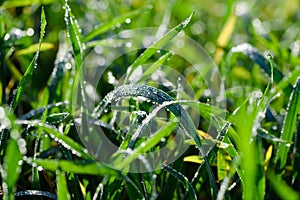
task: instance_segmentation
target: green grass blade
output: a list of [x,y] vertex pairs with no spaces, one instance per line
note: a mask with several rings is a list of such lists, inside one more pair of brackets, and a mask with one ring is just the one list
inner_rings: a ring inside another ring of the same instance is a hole
[[[13,139],[9,139],[7,147],[6,149],[5,160],[5,173],[1,173],[3,179],[7,187],[7,189],[4,193],[4,199],[14,199],[14,194],[16,187],[17,180],[18,180],[21,169],[20,161],[22,160],[22,156],[17,140]],[[14,132],[14,134],[19,134],[15,132]]]
[[149,10],[150,9],[152,9],[152,6],[146,6],[148,7],[141,8],[124,14],[116,17],[109,21],[101,25],[97,28],[92,31],[87,35],[83,38],[83,42],[86,42],[90,40],[99,35],[108,31],[114,27],[118,24],[122,24],[126,22],[126,19],[130,19],[143,13]]
[[[287,113],[284,120],[283,126],[281,131],[281,135],[280,139],[281,139],[290,143],[294,142],[293,141],[293,139],[296,129],[297,125],[298,117],[300,114],[300,78],[298,78],[297,82],[290,96],[290,98],[287,109]],[[285,143],[280,143],[279,146],[275,160],[277,165],[278,170],[283,170],[286,165],[289,149],[290,151],[290,145],[286,145]]]
[[92,175],[105,175],[120,176],[120,172],[108,166],[101,163],[95,162],[78,162],[66,160],[58,160],[40,159],[36,159],[34,160],[30,158],[26,158],[25,161],[30,164],[33,165],[37,165],[43,167],[44,169],[52,171],[61,170],[67,173],[83,174]]
[[65,172],[57,170],[56,172],[57,188],[58,200],[66,200],[64,199],[68,200],[72,198],[71,197],[68,190],[66,176]]
[[65,6],[65,19],[68,31],[68,35],[70,38],[75,58],[76,68],[76,70],[79,70],[81,68],[83,60],[83,51],[82,47],[80,30],[71,12],[71,9],[68,4],[68,1],[66,1]]
[[[236,52],[242,53],[251,59],[255,62],[270,76],[271,76],[271,69],[270,64],[267,58],[263,55],[255,48],[251,45],[247,43],[244,43],[232,48],[231,51],[234,53],[238,53]],[[274,67],[274,81],[275,83],[279,83],[283,78],[284,76],[282,72],[275,66]],[[289,85],[284,90],[286,95],[289,95],[292,89],[292,87],[293,86]]]
[[161,38],[144,51],[134,62],[128,69],[126,74],[125,83],[127,83],[131,75],[139,65],[143,64],[154,54],[159,50],[163,48],[166,45],[186,27],[189,23],[193,15],[193,12],[190,16],[178,25],[172,29]]
[[73,153],[78,156],[87,159],[92,159],[93,161],[93,157],[88,153],[86,149],[69,137],[65,135],[58,130],[54,127],[47,124],[32,122],[30,123],[28,123],[32,126],[40,127],[41,128],[66,148],[71,150],[72,152]]
[[202,155],[203,156],[208,173],[213,195],[212,196],[216,197],[218,189],[216,185],[214,176],[211,168],[204,152],[202,146],[201,140],[191,118],[179,104],[173,102],[173,98],[163,91],[153,87],[145,85],[133,84],[128,85],[124,85],[117,88],[111,92],[107,94],[101,103],[96,107],[94,111],[93,116],[97,118],[100,117],[105,108],[114,100],[119,100],[123,98],[130,97],[137,97],[141,96],[146,98],[150,100],[155,103],[162,104],[167,103],[171,101],[171,104],[166,106],[180,121],[180,125],[183,129],[195,142],[197,147]]
[[292,188],[283,180],[279,177],[273,172],[269,170],[267,173],[267,177],[270,182],[271,185],[273,189],[281,199],[286,199],[295,200],[300,199],[300,194]]
[[1,5],[0,9],[4,9],[16,7],[29,6],[33,5],[34,4],[40,4],[45,5],[53,3],[57,1],[58,0],[42,0],[44,1],[36,0],[7,0],[8,1],[3,1],[5,2]]
[[31,79],[33,72],[36,67],[36,63],[39,56],[40,48],[44,37],[45,29],[47,23],[45,15],[44,8],[42,8],[41,15],[41,24],[40,37],[38,45],[38,50],[35,55],[33,59],[27,69],[19,85],[13,100],[11,104],[12,109],[15,110],[23,94],[27,87],[27,86]]
[[182,174],[174,169],[166,165],[163,165],[163,169],[168,172],[178,180],[178,181],[182,183],[185,188],[190,195],[191,200],[192,199],[196,199],[195,200],[197,199],[197,196],[193,187],[186,177]]
[[31,196],[33,198],[37,196],[43,197],[55,200],[57,200],[57,196],[54,194],[46,191],[34,190],[23,190],[25,191],[20,191],[15,193],[15,197],[22,198],[26,198],[26,196]]

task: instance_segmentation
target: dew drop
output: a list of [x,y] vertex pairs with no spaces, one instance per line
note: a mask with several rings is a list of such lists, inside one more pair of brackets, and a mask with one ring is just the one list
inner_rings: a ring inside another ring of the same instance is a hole
[[128,18],[124,21],[128,24],[131,23],[131,19],[129,18]]

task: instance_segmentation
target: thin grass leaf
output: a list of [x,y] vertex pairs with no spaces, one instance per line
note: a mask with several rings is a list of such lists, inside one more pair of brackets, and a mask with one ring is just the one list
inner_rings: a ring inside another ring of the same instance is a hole
[[[4,185],[6,185],[7,189],[4,193],[4,199],[14,199],[14,193],[16,188],[16,184],[19,177],[19,175],[21,171],[21,166],[20,161],[22,160],[22,156],[17,140],[13,139],[9,139],[6,150],[5,159],[4,164],[5,162],[4,170],[6,171],[2,171],[1,174],[4,181]],[[18,134],[15,129],[13,134]]]
[[104,164],[96,162],[78,162],[66,160],[60,160],[40,159],[36,159],[34,160],[30,158],[24,158],[24,160],[28,163],[32,165],[37,165],[43,167],[43,169],[53,171],[59,170],[63,171],[67,173],[86,174],[87,175],[103,175],[120,176],[120,172],[119,171],[108,166]]
[[[271,76],[271,68],[268,59],[263,55],[255,48],[251,45],[247,43],[244,43],[232,48],[231,51],[231,52],[236,53],[242,53],[251,59],[255,62],[270,76]],[[279,83],[283,78],[284,76],[282,72],[275,66],[274,67],[274,81],[275,83]],[[290,95],[292,88],[291,84],[290,86],[289,84],[284,90],[284,91],[286,95]]]
[[24,49],[19,50],[15,52],[15,56],[20,56],[32,54],[38,51],[39,50],[40,52],[50,50],[55,48],[54,44],[50,43],[41,43],[40,45],[38,44],[33,44],[30,46]]
[[[283,127],[282,127],[280,139],[281,139],[290,143],[294,142],[293,141],[293,138],[296,130],[298,118],[300,114],[300,78],[298,78],[297,82],[290,96],[290,98],[287,109],[287,113],[284,120]],[[279,146],[276,156],[275,160],[277,165],[277,169],[281,171],[283,170],[286,165],[286,164],[288,157],[288,153],[290,149],[290,145],[288,145],[284,143],[280,143]]]
[[45,5],[53,3],[57,1],[58,0],[42,0],[44,1],[36,0],[6,0],[8,1],[3,1],[5,2],[1,5],[0,9],[4,9],[16,7],[29,6],[33,5],[34,4],[40,4]]
[[44,11],[44,8],[42,8],[41,15],[41,24],[40,37],[38,45],[38,50],[35,55],[33,59],[27,69],[18,87],[15,95],[11,104],[12,110],[15,110],[23,94],[27,87],[27,86],[31,79],[33,72],[36,67],[36,63],[39,56],[39,54],[42,42],[44,37],[45,29],[47,23]]
[[82,47],[80,30],[71,12],[71,9],[68,4],[68,1],[66,1],[65,4],[65,19],[68,31],[68,37],[70,37],[70,39],[72,46],[75,58],[76,68],[76,70],[79,70],[81,68],[83,60],[83,51]]
[[69,193],[67,185],[66,176],[65,172],[57,170],[56,173],[57,187],[57,191],[58,199],[60,200],[71,199],[71,197]]
[[141,145],[138,147],[125,158],[118,166],[119,169],[123,169],[126,165],[127,166],[140,156],[142,153],[146,153],[147,152],[158,143],[160,142],[161,138],[167,137],[174,129],[177,125],[177,123],[171,122],[169,123],[168,123],[151,136],[149,139],[144,142],[144,145]]
[[113,19],[101,25],[97,28],[92,31],[87,35],[83,38],[83,42],[86,42],[101,34],[102,34],[112,29],[118,24],[122,24],[126,22],[127,19],[130,19],[141,14],[142,13],[146,12],[151,9],[152,9],[152,6],[146,6],[146,7],[135,10],[113,18]]
[[267,175],[267,177],[270,182],[273,189],[281,199],[288,199],[295,200],[300,199],[300,194],[292,188],[283,180],[272,171],[270,170],[268,170]]
[[154,54],[159,50],[163,48],[166,45],[184,29],[189,23],[193,15],[193,12],[190,16],[178,25],[172,29],[161,38],[144,51],[134,62],[131,66],[128,67],[125,80],[124,79],[125,83],[128,83],[129,78],[131,75],[139,65],[143,64]]
[[197,196],[194,189],[192,185],[184,175],[172,168],[166,165],[164,165],[162,166],[164,170],[168,172],[173,176],[180,182],[181,182],[189,194],[191,199],[195,199],[196,200],[197,198]]

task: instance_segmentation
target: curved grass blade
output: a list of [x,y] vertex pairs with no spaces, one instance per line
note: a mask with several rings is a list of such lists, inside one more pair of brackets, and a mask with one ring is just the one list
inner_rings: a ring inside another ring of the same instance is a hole
[[[244,43],[232,48],[231,51],[234,53],[238,53],[236,52],[242,53],[251,59],[255,62],[270,76],[271,76],[271,69],[270,64],[267,58],[263,55],[255,48],[251,45],[247,43]],[[275,66],[274,67],[274,79],[275,83],[279,83],[283,78],[284,76],[282,72]],[[284,89],[286,95],[290,95],[290,94],[292,90],[292,86],[290,85]]]
[[166,45],[186,27],[189,23],[194,13],[193,12],[190,16],[178,25],[172,29],[161,38],[144,51],[134,62],[131,66],[129,66],[127,71],[125,80],[123,81],[126,83],[128,83],[129,78],[131,75],[139,65],[143,64],[155,53]]
[[[282,127],[280,139],[281,139],[290,143],[294,142],[293,141],[293,138],[296,130],[298,118],[300,114],[300,78],[298,78],[297,82],[290,96],[290,98],[287,109],[287,113],[284,120],[283,127]],[[275,160],[279,171],[282,171],[286,165],[288,154],[290,147],[290,145],[286,145],[285,143],[280,143],[279,146]]]
[[56,140],[66,148],[71,150],[73,154],[83,158],[88,159],[94,160],[92,156],[90,155],[86,149],[69,137],[65,135],[58,130],[54,127],[50,125],[41,123],[40,122],[30,121],[29,120],[29,124],[32,126],[39,127],[49,134],[52,137]]
[[101,25],[97,28],[92,31],[87,35],[83,38],[83,42],[86,42],[90,40],[99,35],[108,31],[114,27],[118,24],[122,24],[122,23],[126,22],[126,19],[129,19],[139,15],[153,8],[151,7],[153,6],[146,6],[146,7],[135,10],[113,18],[113,19],[108,22]]
[[30,46],[24,49],[19,50],[15,52],[15,56],[19,56],[32,54],[38,51],[39,50],[40,52],[49,50],[54,49],[55,45],[51,43],[41,43],[41,45],[37,44],[33,44]]
[[[153,87],[145,85],[135,84],[128,85],[124,85],[117,88],[111,92],[106,95],[101,103],[94,109],[93,116],[97,118],[100,117],[105,108],[113,101],[116,101],[128,97],[137,97],[141,96],[146,98],[154,102],[159,104],[163,104],[169,101],[173,101],[173,98],[163,91]],[[180,126],[185,130],[188,135],[190,135],[195,142],[197,147],[202,155],[203,156],[208,173],[211,186],[213,190],[213,196],[216,197],[218,191],[213,173],[205,154],[202,148],[201,140],[191,118],[179,104],[171,104],[166,106],[176,117],[180,119]]]
[[197,196],[193,187],[186,177],[182,174],[174,169],[166,165],[164,165],[162,166],[164,170],[168,172],[178,180],[178,181],[182,183],[185,188],[190,195],[191,200],[192,199],[196,199],[195,200],[197,199]]
[[47,191],[33,190],[26,190],[24,191],[20,191],[15,193],[15,197],[19,197],[32,196],[38,196],[45,197],[56,200],[57,198],[58,197],[54,194]]
[[29,119],[44,112],[47,108],[49,110],[56,107],[63,107],[69,104],[67,103],[69,102],[57,102],[59,103],[52,104],[48,104],[48,105],[41,108],[35,110],[31,110],[31,111],[19,117],[18,120],[24,120]]
[[15,95],[13,100],[11,104],[12,110],[15,110],[23,94],[27,87],[27,86],[31,79],[33,72],[36,67],[36,63],[39,56],[39,54],[42,42],[44,37],[45,29],[47,23],[44,11],[44,8],[42,8],[41,17],[41,24],[40,37],[38,45],[38,50],[35,55],[33,59],[27,69],[18,87]]

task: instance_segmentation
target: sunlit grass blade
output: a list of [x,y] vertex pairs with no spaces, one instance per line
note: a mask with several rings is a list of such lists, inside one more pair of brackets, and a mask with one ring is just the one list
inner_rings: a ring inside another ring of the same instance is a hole
[[40,4],[45,5],[50,4],[56,2],[56,0],[42,0],[44,1],[36,0],[21,0],[23,1],[17,0],[6,0],[8,1],[3,1],[5,2],[1,5],[0,9],[4,9],[16,7],[29,6],[33,5],[34,4]]
[[128,69],[126,74],[125,83],[127,83],[131,75],[139,65],[144,64],[156,51],[161,49],[166,45],[184,29],[189,23],[193,15],[193,12],[190,16],[178,25],[172,29],[161,38],[144,51],[134,62]]
[[26,89],[28,84],[31,80],[32,75],[34,70],[36,67],[36,63],[39,56],[40,49],[44,36],[46,24],[47,24],[45,15],[44,10],[42,7],[41,18],[41,26],[39,44],[38,49],[33,59],[27,69],[19,85],[13,100],[11,104],[12,109],[15,110],[23,94]]
[[56,170],[56,174],[57,188],[58,199],[67,199],[65,200],[71,199],[71,197],[68,190],[66,176],[65,172],[58,170]]
[[[282,129],[280,138],[285,141],[292,143],[293,141],[293,137],[294,137],[297,125],[298,118],[300,114],[300,78],[298,78],[297,82],[290,96],[290,98],[287,109],[287,113],[285,117]],[[282,171],[286,165],[288,157],[288,153],[290,149],[290,145],[286,145],[285,143],[280,143],[279,146],[275,159],[277,167],[278,170]]]
[[78,162],[66,160],[60,160],[40,159],[36,159],[34,160],[30,158],[26,158],[25,161],[30,164],[33,165],[37,165],[43,167],[43,169],[52,171],[61,170],[67,173],[85,174],[90,175],[105,175],[120,176],[120,172],[108,166],[101,163],[95,162],[87,162],[81,161],[83,162],[77,161]]
[[40,45],[38,44],[33,44],[30,46],[24,49],[19,50],[15,52],[15,56],[20,56],[32,54],[38,51],[39,50],[40,52],[50,50],[55,48],[54,44],[50,43],[41,43]]
[[226,23],[223,28],[219,35],[218,40],[217,38],[217,43],[218,47],[216,50],[214,61],[217,63],[215,64],[220,64],[222,57],[222,56],[224,52],[224,48],[226,48],[229,41],[232,35],[233,31],[234,30],[237,19],[237,15],[233,12],[229,18],[227,19]]
[[83,42],[86,42],[101,34],[106,32],[110,30],[118,24],[121,24],[126,22],[126,20],[130,19],[143,13],[150,9],[152,9],[152,6],[146,6],[148,7],[141,8],[124,14],[116,17],[109,21],[103,24],[102,24],[97,28],[93,30],[87,35],[83,38]]
[[193,187],[189,181],[184,175],[172,168],[166,165],[163,165],[163,169],[170,173],[173,176],[180,182],[181,182],[189,194],[190,195],[190,199],[194,199],[196,200],[197,198],[197,196]]

